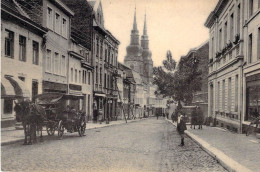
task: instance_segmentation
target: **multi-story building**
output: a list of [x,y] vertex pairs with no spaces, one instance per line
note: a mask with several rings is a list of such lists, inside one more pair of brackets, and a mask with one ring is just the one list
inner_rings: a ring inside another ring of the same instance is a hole
[[[72,23],[74,27],[75,27],[88,37],[90,43],[87,47],[91,52],[92,57],[92,61],[91,65],[94,67],[93,78],[93,105],[94,111],[93,116],[93,120],[96,121],[98,116],[102,116],[102,119],[109,121],[111,117],[111,119],[115,118],[116,105],[117,99],[115,87],[116,86],[115,81],[114,74],[117,68],[117,58],[119,41],[104,27],[104,19],[102,7],[102,4],[100,0],[87,0],[89,1],[76,0],[72,1],[68,0],[63,0],[63,2],[76,12],[72,19]],[[105,97],[110,96],[107,98]]]
[[209,115],[217,119],[217,125],[236,131],[242,132],[242,126],[249,123],[251,114],[259,113],[259,107],[258,103],[259,99],[254,97],[255,95],[259,94],[259,68],[259,55],[258,51],[259,43],[259,27],[260,23],[259,10],[260,5],[258,0],[250,0],[246,1],[238,0],[239,1],[232,0],[224,1],[220,0],[214,10],[209,16],[205,24],[210,30],[209,51],[209,59],[210,63],[209,68],[209,84],[208,88],[209,104]]
[[201,87],[199,91],[197,91],[194,93],[193,94],[192,104],[195,105],[199,106],[201,109],[205,118],[208,116],[208,73],[209,57],[208,59],[209,53],[209,43],[207,40],[207,42],[196,48],[190,50],[186,56],[183,57],[188,61],[186,62],[195,62],[196,64],[196,70],[201,73],[200,76]]
[[72,27],[71,38],[71,42],[69,54],[69,76],[68,80],[69,80],[68,90],[68,94],[77,95],[81,95],[83,96],[82,103],[80,102],[74,102],[74,104],[79,104],[79,109],[81,109],[86,112],[87,118],[89,120],[91,119],[92,115],[92,107],[93,101],[92,103],[93,97],[92,95],[93,91],[92,79],[93,73],[93,68],[91,65],[91,52],[86,48],[88,44],[87,40],[88,40],[81,32]]
[[18,0],[19,5],[28,15],[33,21],[48,29],[47,34],[43,38],[43,49],[44,53],[43,64],[43,82],[42,80],[43,93],[48,92],[55,92],[68,93],[68,77],[67,73],[68,69],[68,54],[70,39],[71,19],[74,14],[62,1],[40,0],[36,1],[32,0],[25,1],[21,0]]
[[259,16],[260,8],[260,1],[254,0],[248,0],[248,3],[245,3],[244,12],[243,28],[244,48],[243,47],[245,64],[243,66],[242,91],[243,96],[242,98],[243,106],[242,117],[243,115],[242,122],[243,126],[248,125],[252,119],[260,115],[260,14]]
[[106,95],[104,102],[104,116],[106,119],[108,121],[117,119],[117,113],[116,113],[118,97],[118,91],[116,85],[116,76],[118,69],[117,56],[118,58],[118,49],[119,41],[107,30],[106,29],[107,34],[104,45],[104,53],[105,58],[104,59],[104,75],[103,73],[104,79],[104,91]]
[[43,50],[44,45],[43,40],[43,35],[45,35],[47,31],[44,27],[33,21],[25,11],[18,5],[16,1],[2,0],[1,3],[1,28],[2,37],[1,48],[1,85],[1,127],[11,126],[15,121],[15,114],[13,109],[15,100],[16,102],[26,98],[33,100],[35,95],[42,93],[42,81],[43,77],[42,72],[44,51]]

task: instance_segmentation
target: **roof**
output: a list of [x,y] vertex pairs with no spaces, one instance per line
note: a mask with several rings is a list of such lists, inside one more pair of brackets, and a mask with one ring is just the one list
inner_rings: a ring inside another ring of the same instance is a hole
[[98,8],[99,4],[101,1],[102,0],[87,0],[91,6],[92,6],[94,11],[96,12]]
[[215,8],[210,14],[207,19],[204,25],[209,28],[213,25],[215,18],[217,18],[223,10],[228,3],[228,0],[219,0]]
[[23,27],[27,27],[29,30],[38,34],[45,34],[47,31],[47,29],[41,26],[41,24],[37,22],[32,20],[34,18],[30,18],[28,14],[25,11],[25,10],[20,7],[18,3],[14,0],[2,0],[1,3],[1,18],[5,18],[5,17],[10,21],[14,21],[13,19],[17,20],[18,19],[20,21],[15,23],[19,24],[19,22],[22,26]]

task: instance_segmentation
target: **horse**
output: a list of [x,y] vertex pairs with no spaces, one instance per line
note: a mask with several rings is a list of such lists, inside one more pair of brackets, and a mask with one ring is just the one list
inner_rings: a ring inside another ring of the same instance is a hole
[[45,118],[46,120],[46,114],[44,108],[39,105],[33,103],[28,101],[23,101],[19,103],[14,103],[16,104],[14,108],[14,109],[16,113],[16,119],[19,119],[22,123],[24,131],[25,138],[24,141],[24,145],[30,145],[34,142],[37,142],[36,134],[36,130],[38,132],[40,132],[40,141],[42,141],[42,130],[44,123]]

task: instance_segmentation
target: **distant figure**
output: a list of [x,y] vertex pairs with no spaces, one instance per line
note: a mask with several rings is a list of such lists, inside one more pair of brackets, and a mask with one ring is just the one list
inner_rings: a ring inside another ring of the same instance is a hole
[[202,129],[203,121],[204,123],[204,118],[203,113],[200,107],[197,107],[197,123],[199,127],[198,128],[198,129]]
[[191,116],[191,124],[190,128],[192,129],[192,124],[194,127],[195,130],[195,126],[197,125],[198,120],[196,119],[198,119],[197,108],[197,107],[193,109]]
[[156,115],[157,117],[157,121],[159,117],[159,113],[157,111]]
[[184,119],[182,115],[180,115],[179,118],[179,123],[177,125],[177,130],[181,137],[181,144],[178,146],[184,146],[184,131],[187,130],[186,124]]

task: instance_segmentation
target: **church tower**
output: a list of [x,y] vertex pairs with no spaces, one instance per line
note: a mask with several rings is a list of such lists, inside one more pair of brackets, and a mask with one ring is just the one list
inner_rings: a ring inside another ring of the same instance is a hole
[[124,61],[124,64],[142,75],[143,75],[143,56],[142,58],[143,48],[140,46],[139,41],[139,32],[137,28],[136,15],[136,7],[135,10],[134,17],[133,28],[131,32],[131,38],[130,45],[126,48],[127,52],[127,56],[126,54]]
[[142,55],[143,59],[144,66],[143,70],[144,76],[145,79],[148,84],[152,82],[153,68],[152,54],[150,50],[149,49],[149,40],[147,32],[146,17],[146,13],[145,15],[144,26],[143,30],[143,34],[141,38],[141,46],[143,49]]

